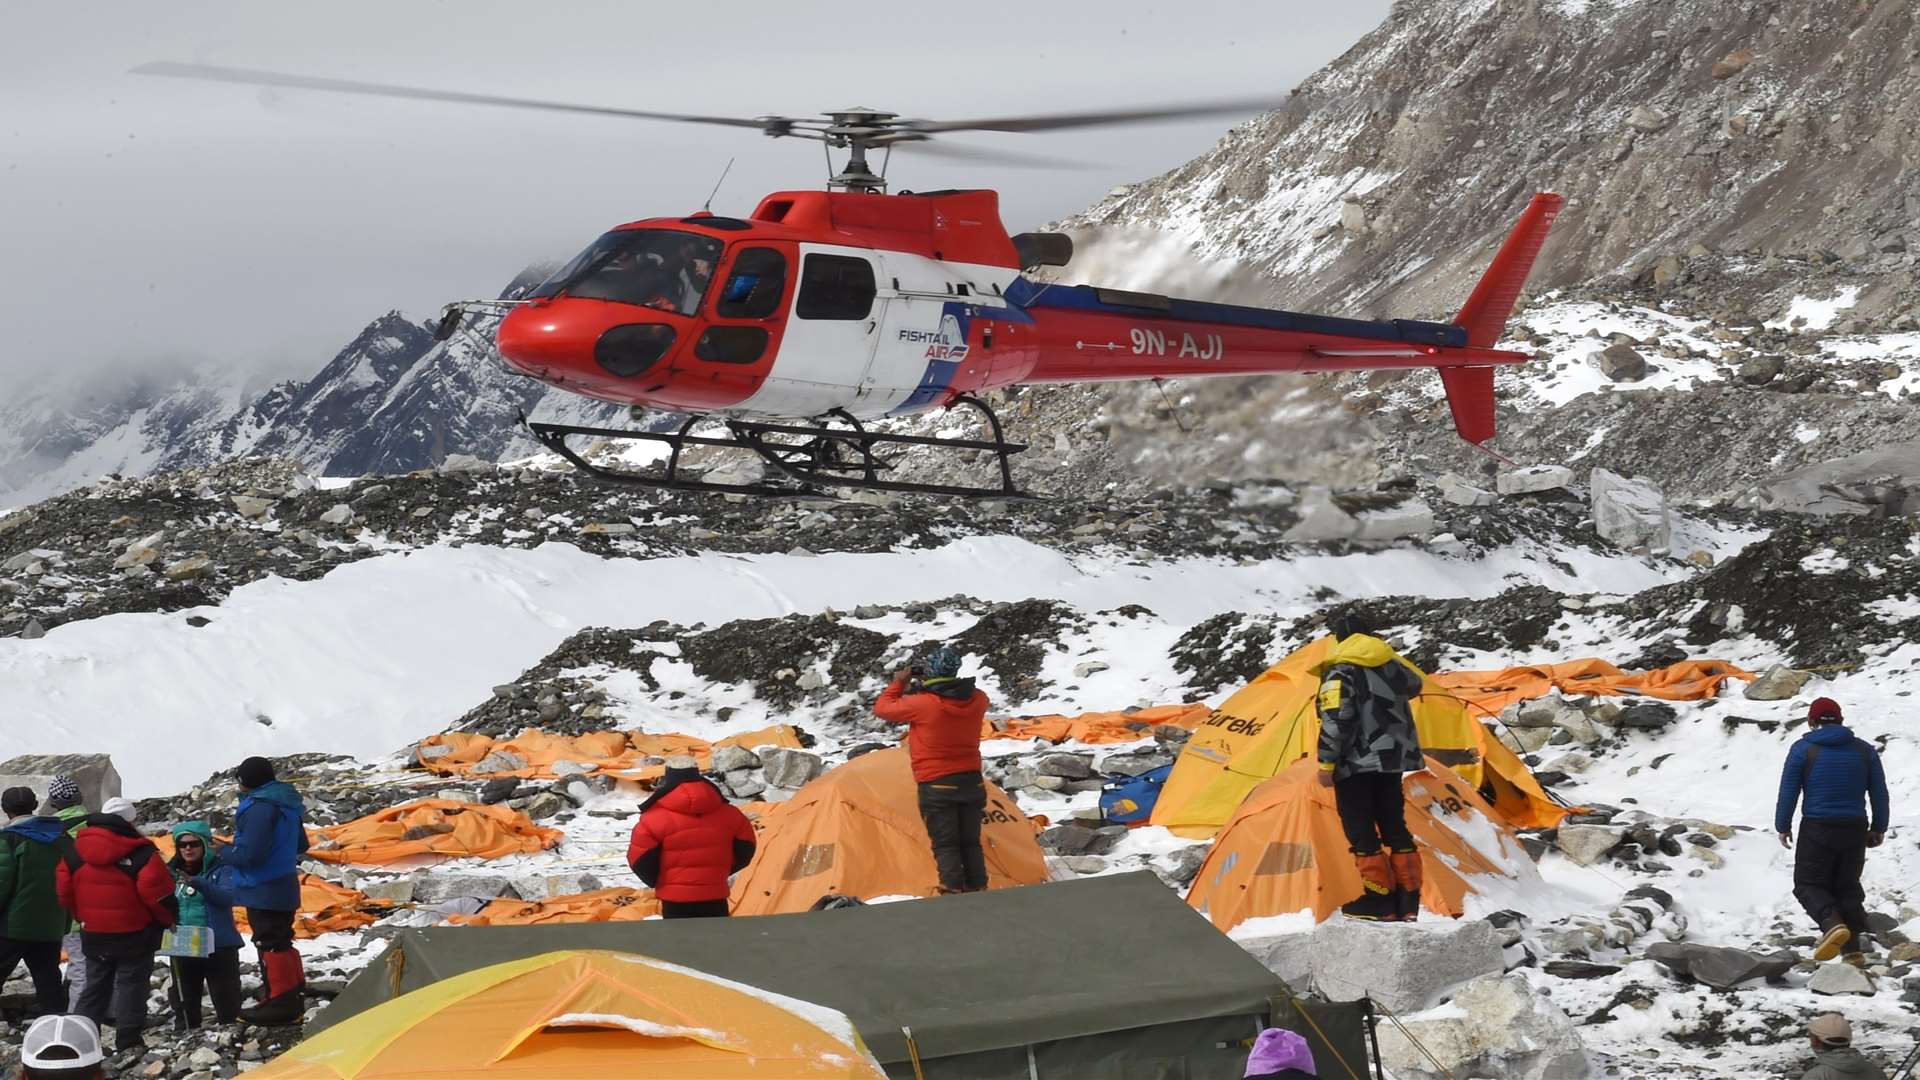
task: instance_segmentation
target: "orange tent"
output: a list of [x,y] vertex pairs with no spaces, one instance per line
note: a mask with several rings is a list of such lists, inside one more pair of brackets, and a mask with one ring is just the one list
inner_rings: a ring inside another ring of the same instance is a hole
[[478,1077],[564,1078],[671,1077],[680,1080],[885,1080],[886,1076],[843,1013],[632,953],[582,950],[546,953],[453,975],[351,1017],[300,1043],[252,1074],[262,1080],[424,1080]]
[[1092,712],[1071,716],[1052,714],[1038,716],[990,719],[983,721],[981,739],[1038,739],[1053,743],[1072,740],[1092,744],[1129,742],[1148,737],[1155,726],[1172,725],[1192,731],[1213,711],[1204,702],[1180,705],[1167,705],[1120,712]]
[[448,800],[427,799],[397,805],[343,824],[312,831],[316,838],[306,856],[325,862],[381,865],[421,855],[492,859],[514,854],[535,852],[556,846],[565,836],[560,830],[540,827],[524,814],[503,805],[481,805]]
[[1478,706],[1487,714],[1495,714],[1512,703],[1541,697],[1555,690],[1567,695],[1636,695],[1668,700],[1699,700],[1715,697],[1726,682],[1733,679],[1754,680],[1754,674],[1719,660],[1691,660],[1640,673],[1628,673],[1601,659],[1588,658],[1553,664],[1513,667],[1496,671],[1465,671],[1437,674],[1429,678]]
[[[769,746],[800,748],[802,744],[797,730],[790,725],[776,725],[735,735],[713,743],[687,735],[610,731],[564,736],[529,728],[513,738],[498,740],[474,733],[447,733],[428,737],[419,744],[421,766],[440,775],[556,779],[555,763],[565,761],[586,767],[588,772],[620,773],[624,778],[641,780],[656,779],[664,770],[661,764],[645,765],[647,759],[689,754],[697,758],[702,768],[709,767],[713,747],[730,744],[750,748]],[[495,753],[512,755],[526,762],[523,768],[474,774],[474,767]]]
[[[1186,900],[1224,932],[1250,919],[1312,910],[1314,921],[1323,921],[1344,903],[1361,895],[1361,882],[1339,820],[1332,791],[1317,784],[1315,761],[1302,758],[1253,790],[1220,833],[1189,889]],[[1430,756],[1425,771],[1405,774],[1406,820],[1422,855],[1423,877],[1422,904],[1428,911],[1456,917],[1465,912],[1465,897],[1497,881],[1537,881],[1537,873],[1516,837],[1467,781]]]
[[448,920],[451,924],[484,926],[589,923],[642,920],[660,913],[661,906],[650,889],[612,888],[583,893],[551,897],[543,901],[518,901],[499,899],[491,901],[475,915],[453,915]]
[[[823,895],[839,893],[866,899],[890,895],[931,896],[937,891],[937,876],[925,827],[917,811],[917,792],[906,749],[894,748],[864,754],[805,785],[788,802],[778,803],[762,816],[759,844],[752,862],[735,880],[731,898],[735,916],[805,912]],[[1049,881],[1049,871],[1036,838],[1038,828],[1003,791],[989,782],[986,821],[981,835],[991,888]]]

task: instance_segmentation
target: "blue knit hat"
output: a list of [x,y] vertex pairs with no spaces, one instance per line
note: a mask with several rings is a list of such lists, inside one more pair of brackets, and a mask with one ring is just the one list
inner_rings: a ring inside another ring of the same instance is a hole
[[949,679],[957,676],[961,666],[962,658],[959,652],[950,647],[940,646],[931,651],[923,661],[928,677],[932,678]]

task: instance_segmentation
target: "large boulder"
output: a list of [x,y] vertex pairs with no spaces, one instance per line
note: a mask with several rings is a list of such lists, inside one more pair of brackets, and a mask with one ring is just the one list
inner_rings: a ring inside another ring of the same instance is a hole
[[108,754],[67,754],[63,755],[22,755],[0,763],[0,788],[20,786],[31,788],[44,804],[49,783],[54,776],[65,776],[75,781],[81,790],[83,804],[91,811],[98,812],[107,800],[122,796],[122,781]]
[[489,900],[498,898],[525,899],[517,894],[510,879],[500,874],[454,874],[422,871],[413,875],[413,889],[412,900],[417,903],[431,903],[466,898]]
[[1868,973],[1845,963],[1824,963],[1817,969],[1808,984],[1808,989],[1817,994],[1830,995],[1852,994],[1863,995],[1875,994],[1875,984]]
[[1814,673],[1777,664],[1770,667],[1759,677],[1747,685],[1743,693],[1744,697],[1750,700],[1769,701],[1790,699],[1797,695],[1812,678]]
[[[1591,1067],[1573,1024],[1564,1013],[1532,989],[1522,975],[1513,974],[1479,977],[1460,990],[1436,1016],[1405,1018],[1406,1032],[1394,1025],[1382,1025],[1379,1031],[1380,1061],[1399,1080],[1439,1080],[1444,1074],[1456,1077],[1499,1077],[1505,1080],[1573,1080],[1591,1075]],[[1433,1058],[1445,1072],[1436,1072]]]
[[1601,537],[1622,548],[1664,551],[1671,547],[1671,521],[1665,496],[1661,488],[1649,479],[1624,477],[1601,468],[1594,468],[1590,475],[1590,498],[1595,530]]
[[825,762],[817,755],[801,750],[786,748],[771,748],[760,751],[759,755],[764,767],[763,779],[768,786],[796,790],[825,772]]
[[1555,838],[1556,846],[1572,860],[1582,866],[1591,865],[1619,846],[1625,839],[1626,832],[1624,828],[1609,825],[1589,824],[1560,825]]
[[1691,978],[1718,989],[1728,989],[1754,978],[1777,978],[1793,968],[1798,961],[1794,954],[1784,951],[1767,954],[1759,954],[1739,949],[1680,942],[1657,942],[1646,949],[1645,956],[1659,963],[1675,975]]
[[1320,994],[1331,1001],[1352,1001],[1369,997],[1400,1014],[1429,1008],[1446,992],[1468,980],[1504,969],[1502,948],[1491,924],[1480,920],[1440,921],[1386,924],[1335,918],[1319,925],[1311,934],[1310,961],[1313,983]]
[[1496,490],[1503,495],[1535,493],[1566,488],[1573,480],[1573,471],[1565,466],[1553,465],[1534,465],[1501,472],[1496,478]]
[[1650,369],[1645,357],[1632,346],[1624,343],[1618,343],[1608,347],[1595,355],[1594,361],[1604,375],[1611,380],[1631,382],[1645,379]]
[[1293,932],[1241,937],[1236,937],[1235,942],[1291,988],[1303,990],[1310,985],[1312,974],[1312,947],[1313,931],[1303,930]]

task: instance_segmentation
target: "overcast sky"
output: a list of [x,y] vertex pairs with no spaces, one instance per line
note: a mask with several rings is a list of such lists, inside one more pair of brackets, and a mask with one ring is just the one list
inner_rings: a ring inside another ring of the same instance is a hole
[[[1383,19],[1390,1],[1156,0],[1013,4],[814,4],[767,0],[691,3],[332,0],[325,4],[8,0],[0,53],[0,387],[48,373],[120,379],[128,373],[212,360],[275,376],[312,374],[374,316],[393,308],[424,318],[449,299],[491,296],[528,262],[567,257],[612,224],[698,208],[729,158],[738,158],[713,207],[743,214],[768,190],[819,186],[825,173],[818,145],[739,130],[183,81],[126,74],[137,63],[173,60],[676,112],[805,114],[857,104],[941,119],[1284,93]],[[1084,133],[954,135],[955,144],[1084,160],[1086,170],[1023,170],[898,156],[890,172],[897,187],[995,187],[1014,231],[1079,210],[1116,185],[1158,174],[1206,150],[1236,120],[1223,119]]]

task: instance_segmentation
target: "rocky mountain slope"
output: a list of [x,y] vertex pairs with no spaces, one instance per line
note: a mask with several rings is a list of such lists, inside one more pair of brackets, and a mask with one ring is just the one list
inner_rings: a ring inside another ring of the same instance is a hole
[[[240,373],[206,369],[116,386],[111,395],[56,386],[0,404],[0,505],[22,505],[109,475],[131,476],[196,467],[250,455],[294,460],[325,477],[396,473],[438,464],[452,454],[476,455],[489,460],[527,455],[538,448],[517,429],[517,416],[601,424],[618,417],[619,410],[556,391],[507,371],[492,353],[490,322],[478,321],[445,343],[434,342],[428,329],[395,311],[376,318],[310,379],[254,389]],[[534,267],[515,279],[501,295],[510,296],[543,278],[547,268]]]

